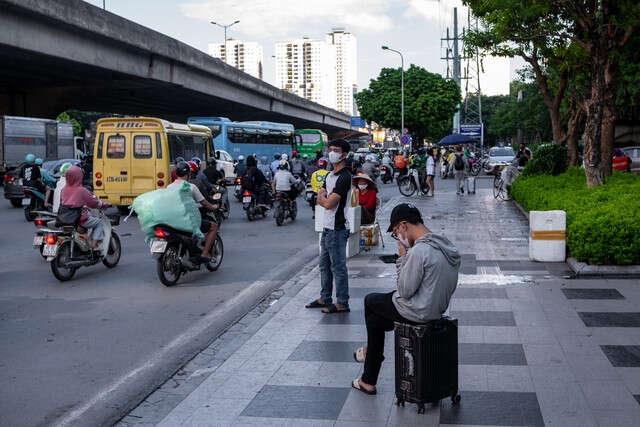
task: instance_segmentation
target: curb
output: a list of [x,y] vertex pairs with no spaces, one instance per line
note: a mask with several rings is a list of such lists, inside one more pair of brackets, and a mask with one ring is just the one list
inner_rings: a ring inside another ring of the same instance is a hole
[[600,276],[619,277],[640,276],[640,265],[619,266],[613,265],[590,265],[586,263],[578,261],[572,257],[568,257],[567,263],[576,276]]
[[514,200],[512,200],[513,203],[516,207],[527,220],[529,220],[529,213],[518,203]]
[[312,244],[284,262],[276,266],[264,275],[264,280],[256,281],[216,308],[175,338],[147,360],[120,377],[95,395],[69,409],[66,414],[51,423],[57,426],[83,426],[89,424],[96,426],[111,426],[136,407],[151,393],[159,387],[185,364],[204,349],[230,326],[249,312],[266,297],[297,273],[317,255],[317,246]]

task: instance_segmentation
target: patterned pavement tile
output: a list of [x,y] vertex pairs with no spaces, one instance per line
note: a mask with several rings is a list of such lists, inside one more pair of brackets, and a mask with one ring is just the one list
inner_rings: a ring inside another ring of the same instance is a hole
[[640,367],[640,346],[609,345],[604,345],[600,347],[614,367]]
[[536,394],[531,392],[500,392],[478,391],[466,391],[461,393],[462,399],[458,405],[453,405],[448,401],[441,401],[440,423],[457,425],[461,424],[478,425],[513,426],[544,426],[543,420]]
[[625,299],[623,295],[616,289],[605,289],[583,288],[572,288],[570,289],[561,289],[567,299],[593,299],[597,300],[610,299]]
[[587,327],[640,327],[640,312],[619,312],[615,313],[609,312],[578,312],[578,314]]

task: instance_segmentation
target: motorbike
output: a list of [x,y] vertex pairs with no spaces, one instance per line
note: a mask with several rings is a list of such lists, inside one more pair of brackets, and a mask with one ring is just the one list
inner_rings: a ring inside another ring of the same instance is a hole
[[468,159],[469,170],[470,172],[474,177],[478,175],[481,169],[481,167],[480,162],[473,156]]
[[304,191],[305,197],[304,195],[305,200],[309,205],[312,209],[314,207],[316,203],[317,195],[313,190],[311,184],[312,183],[307,183],[305,187],[305,193]]
[[389,167],[385,165],[381,165],[380,169],[381,171],[381,179],[384,184],[388,183],[392,181],[393,181],[393,173],[390,167]]
[[293,222],[295,220],[297,213],[297,206],[296,199],[290,200],[287,194],[283,192],[276,192],[275,196],[274,209],[274,218],[277,226],[283,225],[285,219],[290,217]]
[[77,269],[81,267],[94,265],[101,261],[108,268],[113,268],[118,264],[121,254],[121,245],[119,236],[112,228],[119,225],[120,217],[118,213],[108,215],[104,212],[99,210],[92,210],[92,214],[100,219],[104,234],[104,238],[100,246],[96,249],[92,249],[84,229],[76,224],[55,224],[60,226],[55,229],[51,228],[43,229],[45,244],[42,251],[42,255],[50,263],[53,275],[60,281],[68,281],[73,277]]
[[56,221],[56,215],[51,212],[39,211],[38,216],[33,220],[34,225],[37,229],[33,239],[33,248],[38,250],[43,258],[46,258],[43,253],[45,242],[46,229],[52,229],[57,227],[55,225]]
[[234,195],[237,201],[240,202],[242,201],[242,178],[240,177],[236,177],[234,183]]
[[25,186],[23,190],[25,196],[22,200],[22,204],[24,208],[24,213],[25,219],[29,222],[33,221],[37,216],[37,211],[45,211],[45,201],[46,195],[35,188],[36,187]]
[[242,198],[243,208],[245,210],[248,220],[252,221],[258,217],[258,216],[265,217],[268,210],[267,206],[258,206],[257,201],[256,194],[248,190],[244,190],[242,194]]
[[424,195],[425,195],[429,192],[429,188],[423,181],[422,183],[420,179],[418,170],[412,167],[410,167],[407,175],[398,178],[398,187],[401,194],[407,197],[411,196],[418,191]]
[[229,218],[230,208],[227,189],[224,185],[214,185],[212,191],[212,200],[214,205],[218,205],[218,207],[213,213],[215,218],[218,225],[221,225],[223,221]]
[[445,159],[443,159],[441,163],[440,172],[440,178],[442,179],[446,179],[449,173],[449,162]]
[[[199,271],[203,264],[190,260],[195,256],[200,254],[205,243],[204,238],[197,238],[191,233],[174,229],[166,225],[160,224],[154,227],[154,237],[149,241],[151,254],[157,262],[157,274],[160,281],[167,287],[174,286],[183,274],[192,271]],[[219,230],[211,250],[211,260],[204,264],[208,271],[213,272],[217,270],[221,264],[224,253],[223,242]]]

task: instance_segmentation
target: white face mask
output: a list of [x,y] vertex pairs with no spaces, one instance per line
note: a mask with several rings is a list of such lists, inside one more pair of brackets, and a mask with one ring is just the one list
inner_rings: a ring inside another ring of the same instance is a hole
[[398,241],[400,241],[403,246],[407,249],[409,249],[411,246],[409,241],[407,237],[404,237],[398,233],[397,238],[398,236]]
[[363,190],[367,189],[368,185],[366,184],[358,184],[358,188],[361,190]]
[[328,153],[329,161],[333,164],[339,163],[342,159],[342,154],[340,153],[334,152],[332,151]]

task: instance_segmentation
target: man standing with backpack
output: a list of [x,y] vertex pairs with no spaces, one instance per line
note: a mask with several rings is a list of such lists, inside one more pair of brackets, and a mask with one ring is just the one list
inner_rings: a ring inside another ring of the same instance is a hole
[[462,146],[456,146],[456,150],[454,156],[453,163],[453,167],[456,186],[456,194],[464,194],[464,182],[465,168],[467,161],[462,151]]

